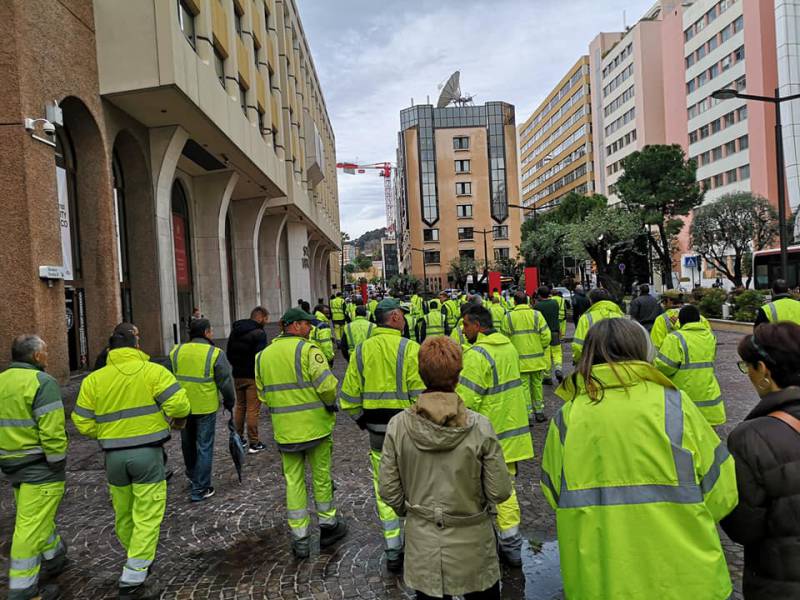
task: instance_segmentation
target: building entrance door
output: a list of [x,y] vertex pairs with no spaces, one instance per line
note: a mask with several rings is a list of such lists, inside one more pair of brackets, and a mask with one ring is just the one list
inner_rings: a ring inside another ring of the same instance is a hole
[[188,341],[189,326],[194,309],[190,229],[188,204],[185,192],[179,181],[174,181],[172,191],[172,221],[178,306],[179,321],[176,341]]

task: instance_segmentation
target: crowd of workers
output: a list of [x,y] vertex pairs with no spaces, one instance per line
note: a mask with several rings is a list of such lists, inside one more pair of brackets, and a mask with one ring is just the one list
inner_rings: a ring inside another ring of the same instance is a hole
[[[519,463],[533,458],[532,427],[545,421],[542,386],[556,378],[563,405],[548,422],[540,488],[556,513],[564,589],[567,598],[729,598],[732,587],[716,524],[745,546],[745,594],[747,598],[800,598],[800,496],[797,489],[800,449],[800,301],[777,292],[753,331],[739,342],[740,367],[763,399],[724,444],[711,427],[725,422],[725,405],[715,373],[716,340],[708,322],[680,296],[665,296],[665,308],[644,325],[627,317],[604,289],[578,290],[570,299],[575,329],[571,344],[574,369],[566,375],[563,360],[567,313],[565,299],[544,285],[534,294],[450,295],[344,299],[340,293],[313,309],[303,300],[280,317],[280,334],[268,344],[264,328],[269,313],[260,307],[233,326],[226,353],[214,345],[211,324],[201,317],[190,322],[190,341],[176,345],[163,367],[140,350],[137,326],[125,322],[116,327],[97,369],[83,379],[71,418],[79,433],[98,441],[104,457],[117,537],[128,555],[119,580],[119,598],[151,598],[160,592],[149,580],[166,505],[167,472],[163,444],[178,429],[192,502],[212,498],[211,463],[220,398],[254,454],[266,448],[258,435],[259,407],[266,404],[282,463],[292,551],[299,560],[311,556],[311,517],[305,480],[308,462],[322,548],[347,536],[347,524],[336,508],[331,470],[335,414],[341,409],[366,433],[376,505],[385,543],[385,562],[422,599],[463,595],[467,600],[500,598],[500,559],[514,568],[522,564],[521,512],[514,485]],[[67,549],[54,524],[64,490],[67,443],[64,409],[58,383],[47,374],[47,345],[30,333],[14,339],[11,366],[0,375],[0,470],[12,481],[17,508],[9,571],[9,599],[59,598],[53,579],[65,568]],[[337,345],[348,365],[341,383],[331,370]]]

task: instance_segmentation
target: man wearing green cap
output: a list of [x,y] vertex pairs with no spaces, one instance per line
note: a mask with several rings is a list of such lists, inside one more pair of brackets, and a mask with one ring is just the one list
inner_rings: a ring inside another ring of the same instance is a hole
[[351,357],[339,395],[340,406],[354,418],[359,426],[369,432],[370,455],[377,508],[383,526],[386,549],[387,566],[391,572],[400,572],[403,564],[403,545],[400,520],[398,516],[379,496],[378,487],[381,452],[388,422],[395,415],[410,407],[425,387],[418,373],[418,360],[419,344],[402,336],[406,322],[400,303],[393,299],[384,299],[377,306],[375,312],[377,327],[370,336],[355,348],[355,353]]
[[292,536],[292,550],[297,558],[307,558],[310,553],[310,520],[305,482],[305,461],[310,462],[316,508],[320,525],[320,546],[324,548],[331,545],[346,535],[347,525],[337,514],[333,501],[333,490],[331,474],[332,432],[335,422],[335,401],[338,382],[328,367],[328,362],[319,347],[308,339],[314,317],[300,308],[292,308],[283,315],[280,321],[282,332],[272,344],[256,355],[256,385],[260,400],[268,407],[273,428],[273,435],[280,451],[286,486],[287,514]]

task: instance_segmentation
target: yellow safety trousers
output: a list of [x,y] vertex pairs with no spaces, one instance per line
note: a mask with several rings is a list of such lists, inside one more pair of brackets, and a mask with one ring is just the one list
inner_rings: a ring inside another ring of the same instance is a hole
[[527,407],[529,415],[533,412],[540,412],[544,410],[543,387],[543,380],[545,372],[541,370],[540,371],[524,372],[520,373]]
[[497,505],[497,511],[496,524],[499,536],[501,540],[516,536],[519,532],[519,526],[521,522],[521,510],[517,499],[515,487],[515,478],[517,471],[516,463],[506,463],[512,484],[512,492],[510,497],[505,501]]
[[311,468],[315,504],[320,525],[333,526],[337,523],[337,512],[333,502],[333,488],[331,471],[332,437],[328,437],[313,448],[300,452],[281,452],[282,467],[286,485],[286,502],[288,523],[294,539],[303,539],[309,536],[310,517],[305,477],[305,462],[307,457]]
[[400,519],[393,509],[382,500],[379,493],[379,469],[381,458],[381,452],[374,450],[370,450],[370,459],[372,467],[373,483],[378,514],[382,524],[385,543],[387,550],[398,550],[402,549],[403,545],[402,531]]

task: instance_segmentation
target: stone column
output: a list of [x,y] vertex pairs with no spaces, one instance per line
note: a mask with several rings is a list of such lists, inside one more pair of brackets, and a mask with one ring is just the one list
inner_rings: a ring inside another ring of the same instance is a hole
[[258,237],[258,266],[260,289],[260,303],[269,310],[274,320],[277,320],[288,307],[284,305],[281,292],[281,285],[288,285],[288,281],[282,281],[279,264],[281,235],[285,226],[287,218],[286,212],[278,215],[264,215],[260,222],[259,229],[256,233]]
[[227,337],[230,331],[230,311],[228,289],[228,271],[225,238],[225,224],[230,198],[239,176],[235,172],[227,171],[194,178],[193,217],[193,250],[195,258],[195,278],[194,286],[198,305],[203,313],[211,322],[216,338]]
[[261,304],[260,272],[257,263],[260,225],[265,207],[265,199],[261,198],[232,201],[230,207],[230,213],[233,236],[234,264],[235,271],[234,278],[237,292],[236,296],[235,319],[246,318],[254,306]]
[[303,222],[287,222],[286,231],[288,247],[287,257],[289,268],[289,275],[290,295],[292,299],[301,298],[308,299],[311,304],[317,299],[311,297],[310,274],[311,258],[308,246],[308,228]]

